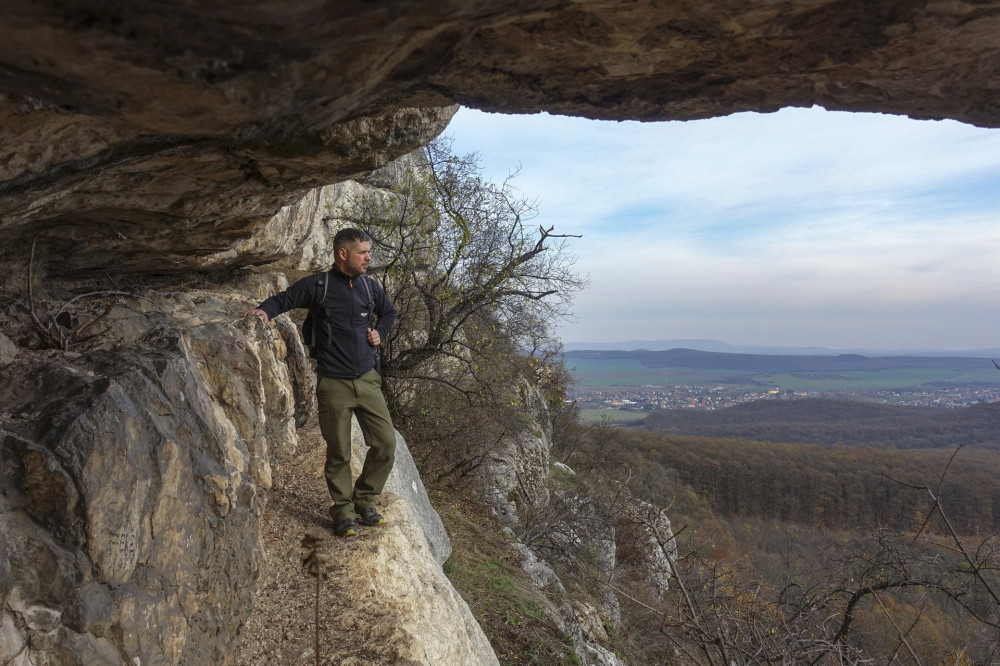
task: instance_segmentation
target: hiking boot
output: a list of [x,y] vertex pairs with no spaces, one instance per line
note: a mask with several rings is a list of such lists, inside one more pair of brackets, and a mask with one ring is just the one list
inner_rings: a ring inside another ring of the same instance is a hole
[[342,520],[336,523],[335,528],[335,534],[339,537],[357,536],[357,531],[354,519],[347,518],[349,519]]
[[361,524],[368,526],[375,526],[384,524],[387,520],[373,508],[366,508],[358,510],[358,519]]

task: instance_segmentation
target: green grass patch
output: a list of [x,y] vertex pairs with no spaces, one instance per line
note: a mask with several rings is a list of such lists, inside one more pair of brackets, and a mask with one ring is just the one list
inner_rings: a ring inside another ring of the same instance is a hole
[[958,371],[945,368],[927,368],[925,369],[902,369],[875,371],[850,371],[833,375],[825,373],[787,373],[768,375],[756,375],[753,379],[763,385],[774,386],[784,390],[795,391],[865,391],[907,389],[917,389],[934,382],[968,383],[967,377],[975,371]]
[[546,617],[546,610],[557,612],[555,605],[534,584],[520,565],[521,558],[502,531],[502,527],[490,509],[476,500],[454,491],[428,490],[430,499],[445,524],[454,551],[444,565],[444,572],[465,600],[490,641],[501,664],[536,664],[573,663],[576,654],[565,646],[567,637]]
[[1000,379],[997,378],[999,374],[995,368],[984,368],[980,369],[956,371],[953,377],[947,381],[954,383],[969,384],[990,384],[995,385],[1000,384]]

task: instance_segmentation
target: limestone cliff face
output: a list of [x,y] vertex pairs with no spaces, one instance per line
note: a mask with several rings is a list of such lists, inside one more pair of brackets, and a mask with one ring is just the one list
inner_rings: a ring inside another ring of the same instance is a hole
[[310,190],[294,203],[282,208],[239,247],[241,261],[252,259],[254,263],[266,263],[273,268],[310,271],[326,270],[333,264],[332,235],[346,223],[342,217],[352,200],[363,192],[397,182],[408,172],[419,169],[423,161],[422,150],[416,150],[370,173],[357,178]]
[[[537,390],[525,385],[523,403],[529,418],[526,427],[504,438],[474,476],[474,482],[514,539],[513,549],[521,555],[521,565],[540,590],[550,592],[558,611],[548,617],[573,644],[579,662],[593,666],[622,666],[620,658],[604,646],[609,640],[605,627],[621,625],[621,601],[613,588],[603,583],[622,581],[640,582],[656,599],[666,592],[672,579],[677,555],[671,523],[663,511],[604,478],[600,488],[582,479],[569,467],[553,460],[551,423],[545,402]],[[566,587],[556,570],[578,569],[584,560],[596,573],[589,582],[589,599],[566,594]]]
[[0,662],[28,663],[222,663],[251,602],[251,586],[259,553],[258,532],[263,490],[270,486],[272,455],[269,444],[294,441],[294,400],[283,356],[289,352],[283,342],[271,343],[234,320],[238,306],[229,299],[204,292],[186,292],[135,300],[115,309],[105,347],[82,353],[24,351],[3,368],[0,462],[0,535],[5,545],[2,624],[5,633]]
[[[25,338],[23,305],[9,303],[0,326],[17,353],[0,358],[0,575],[0,664],[230,663],[234,643],[252,607],[254,582],[261,557],[260,520],[273,471],[296,447],[296,385],[308,390],[311,380],[295,328],[281,317],[272,328],[240,317],[261,295],[283,286],[283,278],[246,274],[227,293],[162,287],[116,306],[102,323],[108,330],[93,350],[32,352],[12,344]],[[347,567],[358,580],[370,581],[372,568],[380,573],[373,593],[396,612],[395,650],[411,663],[439,664],[490,663],[496,659],[470,612],[444,576],[440,565],[451,551],[446,532],[430,503],[402,440],[397,465],[386,489],[394,495],[393,524],[374,553],[352,559]],[[40,312],[65,300],[50,288],[36,295]]]

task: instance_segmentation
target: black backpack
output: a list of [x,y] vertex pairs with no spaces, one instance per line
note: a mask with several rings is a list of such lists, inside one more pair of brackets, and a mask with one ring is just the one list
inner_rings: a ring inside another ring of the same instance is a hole
[[[314,291],[314,297],[302,326],[302,337],[303,343],[309,350],[310,358],[316,358],[316,347],[318,339],[318,329],[320,317],[320,309],[326,297],[330,277],[328,271],[322,280],[317,281]],[[369,325],[373,326],[374,310],[374,302],[370,285],[365,277],[357,276],[364,285],[369,299]],[[375,351],[376,369],[380,369],[380,355]]]
[[316,357],[316,347],[318,336],[318,325],[320,307],[325,300],[328,286],[329,274],[327,273],[325,277],[317,282],[315,288],[313,301],[308,310],[308,313],[303,323],[302,330],[302,337],[303,343],[309,350],[309,355],[312,359]]

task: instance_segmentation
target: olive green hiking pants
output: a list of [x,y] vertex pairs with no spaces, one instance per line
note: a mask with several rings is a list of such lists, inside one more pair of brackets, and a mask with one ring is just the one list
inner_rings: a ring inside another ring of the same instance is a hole
[[[375,507],[375,497],[381,493],[394,462],[395,433],[381,389],[381,376],[374,369],[357,379],[338,379],[319,376],[317,389],[318,417],[321,431],[327,444],[325,476],[333,503],[330,512],[334,522],[356,517],[355,511]],[[370,447],[366,455],[362,470],[352,489],[351,460],[351,415],[356,416],[366,444]]]

